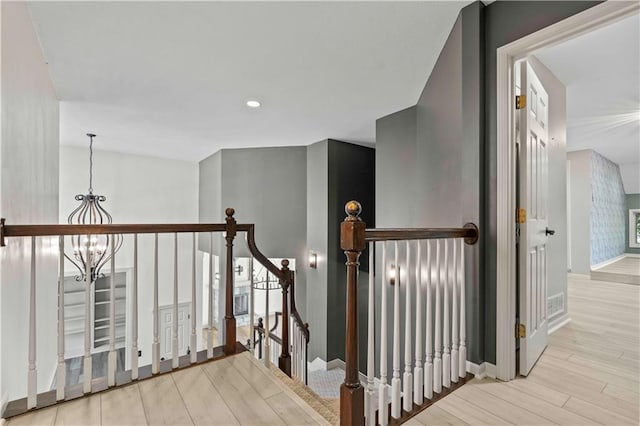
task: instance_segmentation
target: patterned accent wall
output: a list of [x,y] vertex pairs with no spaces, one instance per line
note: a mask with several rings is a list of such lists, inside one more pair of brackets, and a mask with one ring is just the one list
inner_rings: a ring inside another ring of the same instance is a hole
[[596,152],[592,150],[591,161],[592,199],[591,214],[591,264],[594,265],[608,260],[625,253],[625,222],[627,218],[625,194],[622,179],[618,165],[605,158]]

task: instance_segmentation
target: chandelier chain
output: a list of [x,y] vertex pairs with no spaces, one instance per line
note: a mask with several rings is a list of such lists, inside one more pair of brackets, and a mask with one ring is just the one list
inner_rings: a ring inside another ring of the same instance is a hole
[[92,194],[93,190],[92,185],[92,177],[93,159],[92,161],[93,153],[93,147],[92,149],[93,143],[93,135],[91,135],[90,138],[90,146],[89,173],[89,189],[88,187],[89,194]]

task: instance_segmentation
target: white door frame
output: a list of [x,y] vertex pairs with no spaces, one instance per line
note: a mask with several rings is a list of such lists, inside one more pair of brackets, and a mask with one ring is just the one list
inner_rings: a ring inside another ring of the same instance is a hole
[[640,12],[640,2],[627,2],[607,1],[508,44],[497,49],[497,203],[496,304],[496,378],[507,381],[515,378],[515,342],[516,274],[515,219],[516,199],[515,152],[514,99],[512,79],[514,63],[539,49],[560,43],[632,15]]

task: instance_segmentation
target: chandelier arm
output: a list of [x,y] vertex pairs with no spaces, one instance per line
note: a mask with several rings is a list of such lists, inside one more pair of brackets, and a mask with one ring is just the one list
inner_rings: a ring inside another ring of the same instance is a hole
[[[80,272],[80,278],[84,277],[85,273],[80,265],[77,263],[69,256],[65,253],[64,252],[64,257],[72,263]],[[76,276],[76,281],[80,281],[82,279],[78,279],[78,276]]]
[[77,207],[69,214],[67,222],[70,224],[73,224],[73,218],[82,208],[85,203],[85,199],[83,194],[79,194],[74,197],[78,201],[82,201],[80,205]]

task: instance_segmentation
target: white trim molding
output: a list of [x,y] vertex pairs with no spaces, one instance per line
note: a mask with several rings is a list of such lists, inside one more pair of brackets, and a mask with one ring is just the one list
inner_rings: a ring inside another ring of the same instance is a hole
[[640,248],[640,242],[637,241],[636,218],[640,213],[640,209],[629,209],[629,224],[628,247],[631,248]]
[[548,334],[550,335],[567,324],[571,321],[571,319],[568,312],[565,312],[564,314],[549,322],[548,329]]
[[593,30],[637,13],[640,9],[640,2],[623,2],[607,1],[590,8],[497,49],[497,190],[497,205],[496,300],[496,377],[507,382],[515,377],[515,340],[513,332],[515,325],[515,288],[516,284],[515,267],[516,263],[514,214],[516,206],[515,191],[515,169],[514,118],[512,108],[513,101],[512,75],[514,63],[541,48],[548,47],[571,39]]
[[590,266],[591,271],[594,271],[614,263],[626,257],[624,253],[620,255],[613,258],[597,264],[593,265]]
[[468,361],[467,362],[467,372],[474,374],[475,378],[482,379],[487,377],[492,379],[496,379],[496,365],[486,362],[484,362],[478,365],[478,364]]

